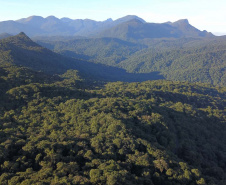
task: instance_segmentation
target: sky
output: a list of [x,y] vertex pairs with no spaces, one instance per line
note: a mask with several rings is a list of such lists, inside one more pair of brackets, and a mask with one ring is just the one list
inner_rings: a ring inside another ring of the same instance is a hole
[[35,15],[46,17],[52,15],[59,18],[66,17],[73,19],[91,19],[101,21],[111,18],[114,20],[127,15],[136,15],[148,22],[156,23],[160,23],[169,21],[173,22],[182,19],[188,19],[190,24],[201,30],[206,30],[217,35],[226,35],[226,0],[0,0],[0,21],[11,20],[17,20],[21,18],[24,18]]

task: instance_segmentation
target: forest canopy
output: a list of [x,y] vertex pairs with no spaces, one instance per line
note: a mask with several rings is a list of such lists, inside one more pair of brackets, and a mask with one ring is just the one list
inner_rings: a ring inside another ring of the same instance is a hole
[[168,81],[150,81],[139,83],[126,83],[120,82],[108,83],[104,86],[92,85],[79,77],[77,71],[71,70],[64,74],[54,78],[22,67],[10,66],[2,66],[0,73],[1,93],[0,136],[0,175],[0,184],[156,184],[225,184],[226,180],[226,157],[225,149],[226,145],[225,128],[225,88],[198,83],[194,84]]

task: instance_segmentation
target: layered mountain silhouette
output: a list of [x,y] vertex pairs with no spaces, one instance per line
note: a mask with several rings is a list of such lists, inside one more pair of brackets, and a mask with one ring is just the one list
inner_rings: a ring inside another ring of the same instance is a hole
[[201,31],[189,24],[188,20],[180,20],[176,22],[173,23],[169,22],[160,24],[154,23],[149,23],[143,22],[137,19],[132,19],[132,20],[122,23],[114,27],[104,31],[99,34],[100,37],[114,37],[124,39],[131,39],[138,40],[136,39],[155,38],[172,38],[193,37],[211,37],[214,35],[211,33],[206,32],[208,31]]
[[123,69],[121,69],[100,64],[91,63],[84,60],[73,59],[56,53],[39,45],[31,40],[25,33],[21,32],[20,34],[7,38],[0,40],[0,64],[7,65],[13,65],[26,67],[35,71],[43,72],[47,74],[62,74],[71,69],[77,70],[81,73],[83,78],[100,79],[110,81],[127,81],[129,82],[150,80],[163,79],[163,76],[158,74],[158,72],[153,72],[145,74],[136,74],[128,73]]
[[73,20],[68,18],[63,18],[59,19],[53,16],[51,16],[44,18],[40,16],[33,16],[26,18],[21,19],[14,21],[6,21],[0,22],[0,33],[7,33],[15,35],[20,32],[25,32],[27,35],[32,37],[37,36],[74,36],[97,37],[114,37],[124,39],[134,39],[171,37],[175,38],[186,37],[211,37],[214,35],[205,31],[201,31],[197,29],[189,24],[188,20],[180,20],[173,23],[169,22],[165,23],[147,23],[142,19],[133,15],[129,15],[113,21],[112,19],[108,19],[105,21],[98,21],[87,19],[77,19]]

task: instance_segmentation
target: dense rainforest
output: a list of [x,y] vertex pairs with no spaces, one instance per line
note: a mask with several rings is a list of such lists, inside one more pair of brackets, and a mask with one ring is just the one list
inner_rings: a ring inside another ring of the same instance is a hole
[[177,39],[171,38],[149,39],[145,39],[133,41],[127,41],[114,38],[101,38],[73,39],[69,40],[65,39],[55,40],[40,37],[35,39],[39,44],[56,52],[72,58],[84,60],[95,63],[99,63],[124,69],[129,73],[134,74],[139,74],[158,73],[161,79],[163,78],[168,80],[179,81],[200,82],[223,86],[226,86],[226,39],[225,37],[203,38],[181,38]]
[[[156,80],[140,82],[121,82],[111,77],[117,74],[125,80],[130,77],[119,73],[113,72],[107,76],[114,68],[103,67],[103,77],[97,71],[99,65],[81,60],[77,60],[65,57],[50,51],[31,41],[26,35],[22,33],[17,36],[7,38],[0,41],[0,178],[0,185],[24,185],[37,184],[44,185],[53,184],[57,185],[90,184],[103,184],[114,185],[121,184],[134,185],[138,184],[155,185],[194,185],[198,184],[219,185],[226,185],[226,109],[226,87],[197,82],[193,83],[165,80]],[[92,74],[91,69],[97,70]],[[135,50],[137,45],[133,45]]]
[[108,83],[103,86],[92,86],[79,77],[77,71],[69,70],[64,74],[57,77],[53,77],[21,67],[9,66],[1,66],[1,87],[0,144],[1,173],[0,184],[156,184],[226,184],[226,157],[225,149],[226,145],[225,128],[225,88],[218,88],[203,84],[194,84],[166,81],[150,81],[139,83],[126,83],[120,82]]

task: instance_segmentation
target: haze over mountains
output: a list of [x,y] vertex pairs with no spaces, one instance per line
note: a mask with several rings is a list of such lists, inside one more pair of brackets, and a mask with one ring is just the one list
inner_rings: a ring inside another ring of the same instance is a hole
[[163,23],[148,23],[142,19],[133,15],[129,15],[113,21],[112,19],[108,19],[105,21],[96,21],[88,19],[77,19],[73,20],[68,18],[63,18],[59,19],[53,16],[51,16],[44,18],[40,16],[33,16],[26,18],[21,19],[14,21],[6,21],[0,22],[0,33],[7,33],[15,35],[22,31],[26,33],[29,37],[40,36],[74,36],[97,37],[114,37],[124,39],[130,39],[134,40],[148,38],[160,38],[169,37],[173,38],[190,37],[211,37],[214,35],[206,31],[201,31],[189,24],[188,20],[185,19],[179,20],[173,23],[169,22]]
[[[170,80],[176,80],[194,82],[202,82],[225,86],[226,82],[225,59],[226,42],[224,37],[215,37],[213,34],[206,31],[201,31],[189,24],[188,19],[182,19],[175,22],[157,23],[148,23],[137,16],[129,15],[113,21],[111,18],[105,21],[96,21],[88,19],[83,20],[79,19],[74,20],[67,18],[63,18],[59,19],[53,16],[45,18],[38,16],[33,16],[15,21],[8,21],[0,22],[0,39],[8,37],[22,31],[40,45],[60,54],[58,58],[65,56],[69,58],[61,60],[66,62],[61,69],[68,69],[73,68],[89,71],[88,74],[94,74],[94,76],[101,76],[112,80],[129,81],[140,81],[164,78]],[[89,66],[91,70],[87,70],[85,66]],[[76,60],[76,63],[71,62],[70,60]],[[50,68],[44,70],[53,70],[50,65]],[[41,60],[47,58],[43,55]],[[21,55],[25,61],[27,60]],[[55,72],[60,69],[58,67]],[[66,63],[70,61],[71,64]]]

